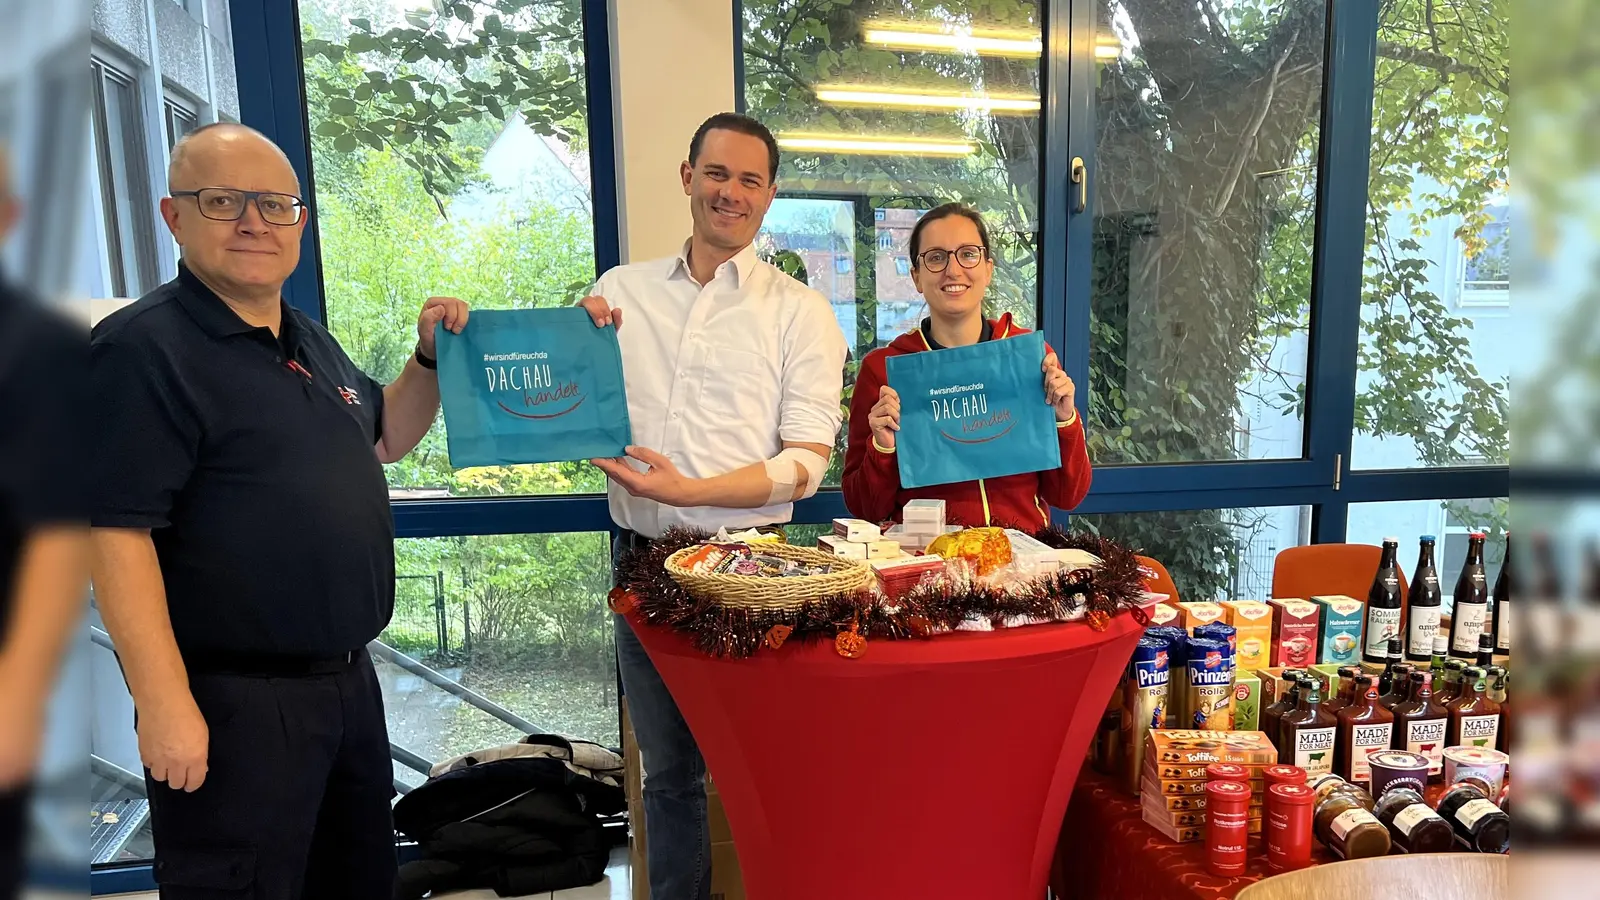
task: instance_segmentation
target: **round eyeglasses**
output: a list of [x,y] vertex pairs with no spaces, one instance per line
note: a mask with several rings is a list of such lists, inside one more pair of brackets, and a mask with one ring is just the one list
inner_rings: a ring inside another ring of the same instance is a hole
[[933,274],[945,271],[953,255],[962,268],[972,269],[978,266],[988,255],[984,247],[977,245],[963,245],[952,252],[944,249],[931,249],[920,254],[918,258],[922,267]]
[[303,200],[291,194],[273,192],[247,191],[228,188],[204,188],[196,191],[172,191],[171,197],[194,197],[200,213],[207,218],[219,221],[236,221],[243,216],[248,203],[253,201],[263,221],[275,226],[291,226],[299,224],[308,208]]

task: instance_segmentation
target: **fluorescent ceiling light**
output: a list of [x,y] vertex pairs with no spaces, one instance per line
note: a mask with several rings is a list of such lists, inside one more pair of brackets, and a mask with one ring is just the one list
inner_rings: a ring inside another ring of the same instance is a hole
[[1039,96],[989,94],[904,90],[887,87],[819,86],[815,91],[818,100],[827,103],[845,105],[950,110],[968,110],[999,113],[1036,113],[1041,109]]
[[[1039,58],[1043,52],[1043,39],[1035,33],[1016,31],[978,30],[953,31],[934,26],[919,26],[914,24],[877,21],[865,23],[863,30],[863,42],[887,48],[914,51],[939,51],[972,55],[1023,58]],[[1107,61],[1121,57],[1122,44],[1115,34],[1101,32],[1095,36],[1093,53],[1097,60]]]
[[893,154],[917,156],[962,157],[976,153],[977,146],[970,141],[941,139],[902,137],[861,137],[848,135],[796,134],[779,134],[776,139],[781,149],[799,152],[822,152],[848,154]]
[[1043,43],[1041,38],[1023,34],[1012,36],[976,33],[956,33],[920,30],[901,26],[886,26],[869,23],[864,29],[865,43],[896,49],[916,51],[940,51],[985,56],[1036,58],[1042,55]]

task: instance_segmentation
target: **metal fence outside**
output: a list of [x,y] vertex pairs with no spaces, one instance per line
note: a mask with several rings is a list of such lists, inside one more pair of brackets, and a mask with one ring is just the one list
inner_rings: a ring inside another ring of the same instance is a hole
[[433,573],[396,576],[394,613],[389,624],[380,637],[385,644],[418,658],[434,658],[449,653],[451,632],[446,609],[443,571]]

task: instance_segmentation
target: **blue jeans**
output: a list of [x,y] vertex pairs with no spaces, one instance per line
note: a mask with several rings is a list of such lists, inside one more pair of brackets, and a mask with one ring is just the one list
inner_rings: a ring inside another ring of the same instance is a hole
[[704,761],[694,739],[677,706],[627,619],[614,615],[617,656],[630,717],[640,749],[645,776],[643,788],[646,826],[648,876],[651,900],[709,900],[711,863]]

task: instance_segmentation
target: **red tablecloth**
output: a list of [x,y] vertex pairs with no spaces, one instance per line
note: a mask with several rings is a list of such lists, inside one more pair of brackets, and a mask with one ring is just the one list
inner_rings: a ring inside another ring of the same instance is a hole
[[871,641],[863,659],[844,660],[829,643],[790,643],[747,660],[710,659],[694,649],[682,635],[633,623],[696,737],[725,805],[749,900],[879,900],[914,897],[923,900],[1038,900],[1044,893],[1063,815],[1094,729],[1143,628],[1124,612],[1102,633],[1078,623],[945,635],[926,641]]
[[[1125,898],[1159,898],[1173,900],[1232,898],[1249,885],[1270,875],[1261,836],[1253,836],[1249,844],[1246,875],[1233,878],[1218,877],[1207,872],[1205,842],[1175,843],[1142,821],[1138,798],[1125,792],[1115,781],[1087,768],[1079,777],[1061,833],[1051,885],[1061,900],[1121,900]],[[1333,863],[1339,859],[1313,840],[1313,863]],[[1425,798],[1435,804],[1445,786],[1430,784]]]

